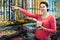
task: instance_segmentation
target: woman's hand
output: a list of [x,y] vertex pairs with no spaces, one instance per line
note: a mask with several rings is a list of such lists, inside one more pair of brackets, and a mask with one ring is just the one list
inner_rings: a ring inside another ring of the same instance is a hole
[[15,9],[19,9],[21,7],[12,6],[13,11]]
[[37,28],[39,29],[46,30],[46,28],[42,26],[42,21],[37,21]]
[[39,26],[41,27],[37,29],[47,30],[45,29],[48,29],[42,26]]
[[41,21],[37,21],[37,27],[38,29],[41,25],[42,27],[42,22]]

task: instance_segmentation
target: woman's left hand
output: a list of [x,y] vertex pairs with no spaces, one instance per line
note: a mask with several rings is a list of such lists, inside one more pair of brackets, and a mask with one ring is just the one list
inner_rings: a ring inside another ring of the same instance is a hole
[[46,29],[46,28],[42,26],[39,26],[41,27],[37,29],[47,30]]

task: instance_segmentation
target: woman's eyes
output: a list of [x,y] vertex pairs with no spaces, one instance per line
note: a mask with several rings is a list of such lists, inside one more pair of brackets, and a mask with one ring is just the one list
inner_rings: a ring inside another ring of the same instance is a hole
[[39,7],[41,8],[45,8],[45,6],[41,6],[43,7]]
[[45,8],[45,6],[42,7]]

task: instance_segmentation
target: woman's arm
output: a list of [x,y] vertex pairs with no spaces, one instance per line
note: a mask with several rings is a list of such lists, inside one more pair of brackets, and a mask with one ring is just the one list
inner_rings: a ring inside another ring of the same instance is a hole
[[23,12],[21,13],[29,17],[36,18],[37,18],[37,15],[35,14],[33,14],[22,8],[13,6],[13,9],[19,9],[20,12]]
[[45,28],[45,30],[51,33],[56,33],[56,21],[55,17],[51,17],[50,21],[51,29],[49,29]]

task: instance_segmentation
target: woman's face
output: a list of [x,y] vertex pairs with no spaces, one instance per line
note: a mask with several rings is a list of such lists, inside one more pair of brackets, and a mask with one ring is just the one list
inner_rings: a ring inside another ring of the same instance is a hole
[[45,4],[40,4],[40,8],[41,12],[46,12],[48,8],[47,7]]

